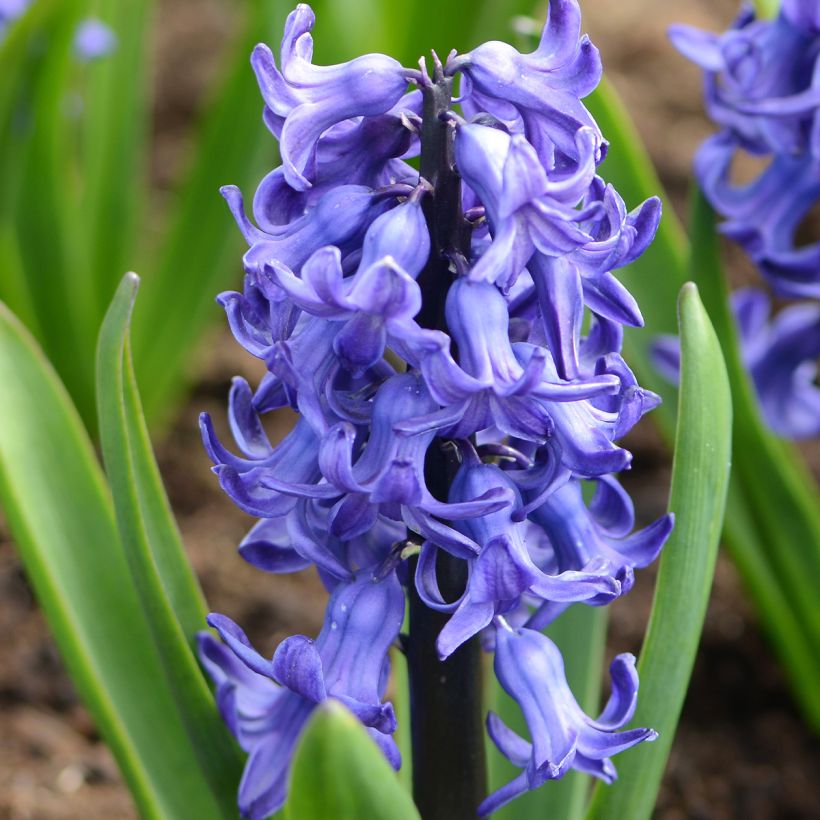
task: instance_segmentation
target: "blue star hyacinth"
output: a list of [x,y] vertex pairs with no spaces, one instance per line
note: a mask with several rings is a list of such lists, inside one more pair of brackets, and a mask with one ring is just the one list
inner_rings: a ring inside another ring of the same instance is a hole
[[[406,68],[387,56],[371,54],[331,67],[312,63],[314,13],[301,4],[289,15],[278,60],[266,46],[257,46],[251,59],[264,100],[264,122],[280,142],[282,165],[262,179],[247,215],[240,191],[230,186],[222,191],[246,241],[244,290],[218,296],[236,340],[267,369],[256,390],[239,378],[231,387],[228,416],[236,451],[220,441],[207,414],[200,419],[204,444],[222,488],[240,508],[259,519],[238,549],[244,559],[265,572],[288,573],[313,567],[332,596],[319,638],[289,637],[269,661],[255,652],[238,626],[219,614],[208,620],[223,640],[203,632],[200,650],[228,724],[249,756],[238,799],[242,816],[260,820],[286,801],[289,760],[314,704],[330,696],[341,700],[362,720],[391,762],[398,767],[393,710],[384,700],[388,648],[413,642],[412,602],[444,618],[434,646],[440,659],[454,657],[475,639],[495,651],[498,678],[526,715],[530,739],[518,738],[491,715],[489,735],[524,773],[479,807],[484,814],[574,767],[610,782],[616,777],[611,755],[655,736],[648,728],[618,732],[633,714],[638,682],[630,655],[613,664],[614,698],[596,722],[582,713],[567,687],[558,650],[536,630],[571,605],[603,606],[631,589],[635,569],[653,561],[673,528],[670,515],[635,533],[632,503],[613,475],[630,467],[631,454],[618,442],[659,399],[639,385],[621,354],[622,326],[641,326],[641,310],[613,273],[639,256],[652,241],[661,214],[657,198],[630,209],[597,172],[608,145],[582,100],[601,78],[599,53],[581,32],[577,0],[552,0],[543,37],[530,55],[497,41],[421,68]],[[298,412],[300,420],[280,442],[272,442],[264,431],[263,415],[285,406]],[[455,598],[440,584],[444,565],[462,580]],[[411,601],[411,635],[399,637],[406,593]],[[580,492],[585,480],[598,487],[588,504]],[[460,76],[460,97],[450,95],[454,76]]]

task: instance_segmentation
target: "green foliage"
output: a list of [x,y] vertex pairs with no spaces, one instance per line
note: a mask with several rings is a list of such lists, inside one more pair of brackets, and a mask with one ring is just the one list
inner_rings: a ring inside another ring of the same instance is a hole
[[[35,0],[26,15],[14,24],[0,46],[0,70],[5,78],[0,94],[0,297],[28,324],[65,383],[89,430],[95,431],[94,374],[94,336],[123,271],[135,265],[137,252],[146,271],[146,298],[139,312],[134,341],[149,421],[166,419],[187,380],[186,364],[208,322],[220,316],[213,300],[217,292],[240,282],[241,238],[217,190],[228,181],[249,187],[276,161],[275,141],[261,123],[262,102],[247,58],[254,43],[275,40],[288,8],[286,3],[248,0],[236,9],[245,19],[223,72],[224,82],[206,106],[190,172],[165,220],[169,227],[154,254],[148,246],[145,169],[146,134],[150,129],[147,57],[152,14],[151,0]],[[112,28],[118,47],[104,58],[84,65],[74,55],[73,39],[78,21],[92,13]]]
[[817,591],[820,586],[820,501],[817,486],[793,446],[772,435],[761,416],[753,387],[742,360],[734,319],[729,306],[726,279],[721,261],[714,214],[701,192],[695,188],[691,216],[692,254],[690,265],[693,278],[699,284],[723,348],[736,407],[734,428],[735,484],[729,512],[742,506],[749,520],[745,550],[733,543],[733,552],[752,589],[766,597],[767,617],[762,621],[782,655],[794,686],[800,694],[802,706],[815,727],[820,728],[820,608],[817,604]]
[[668,441],[672,442],[676,405],[674,389],[660,377],[650,361],[648,348],[657,334],[674,332],[673,292],[689,277],[698,283],[724,351],[732,386],[735,423],[733,431],[736,463],[731,482],[723,538],[761,615],[760,622],[784,667],[801,708],[815,727],[820,727],[820,651],[816,643],[818,620],[815,591],[820,587],[818,560],[820,553],[820,511],[815,484],[792,447],[772,436],[760,419],[756,400],[740,360],[712,216],[701,200],[693,210],[691,248],[663,192],[647,152],[627,112],[611,85],[604,82],[586,102],[612,145],[601,173],[618,188],[631,208],[650,195],[660,195],[666,206],[657,237],[644,255],[618,275],[642,307],[646,328],[625,332],[624,354],[641,384],[661,394],[665,403],[651,414]]
[[0,412],[0,500],[27,572],[77,688],[116,757],[143,816],[163,820],[232,817],[215,796],[181,716],[179,704],[166,677],[164,662],[119,537],[111,497],[88,437],[68,395],[30,335],[4,305],[0,304],[0,381],[4,386]]
[[587,820],[626,818],[643,820],[651,815],[689,683],[708,602],[723,519],[730,472],[731,451],[732,397],[719,343],[693,283],[685,285],[679,298],[680,332],[682,358],[677,430],[669,508],[676,516],[675,528],[662,554],[652,611],[638,665],[641,688],[634,723],[655,728],[660,734],[656,742],[639,745],[618,759],[619,780],[611,786],[597,785]]
[[284,810],[285,820],[364,820],[420,820],[416,808],[383,755],[360,722],[338,701],[329,699],[317,707],[300,740],[294,758],[289,798]]
[[119,532],[134,583],[162,663],[164,674],[205,777],[225,816],[230,816],[235,809],[235,794],[241,771],[241,758],[215,706],[214,699],[199,668],[192,647],[194,635],[206,623],[204,603],[195,578],[187,560],[167,502],[147,436],[130,358],[128,327],[139,280],[133,273],[124,278],[101,327],[97,358],[97,389],[102,449],[113,496]]

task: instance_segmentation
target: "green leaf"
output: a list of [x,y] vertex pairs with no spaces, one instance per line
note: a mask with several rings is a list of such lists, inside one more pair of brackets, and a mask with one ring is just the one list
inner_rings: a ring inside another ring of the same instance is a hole
[[[546,630],[546,634],[557,644],[564,658],[567,680],[581,708],[591,715],[598,709],[608,613],[604,609],[577,604],[571,607]],[[559,820],[578,820],[582,817],[593,778],[573,770],[560,780],[546,784],[539,789],[525,793],[493,815],[494,820],[543,820],[550,817]],[[490,706],[507,725],[524,737],[528,736],[527,726],[519,707],[503,690],[493,675],[490,696]],[[496,790],[520,773],[488,740],[490,791]]]
[[[739,563],[753,573],[762,561],[764,566],[754,575],[754,590],[772,600],[775,596],[767,591],[761,572],[782,591],[792,612],[791,627],[778,630],[774,645],[780,651],[787,650],[790,676],[797,687],[804,709],[816,727],[820,727],[820,611],[817,605],[817,591],[820,586],[820,501],[816,483],[792,446],[774,436],[767,427],[760,413],[754,388],[743,362],[735,322],[729,305],[726,279],[722,266],[714,213],[702,193],[695,189],[692,208],[692,251],[691,268],[714,322],[724,352],[735,405],[734,437],[736,497],[742,499],[748,516],[747,534],[756,533],[760,548],[755,556],[744,556],[742,550],[733,549]],[[814,673],[806,677],[806,660],[794,667],[794,658],[802,653],[813,660]],[[778,606],[779,623],[786,624]]]
[[[611,85],[604,82],[586,101],[612,146],[602,167],[603,176],[617,187],[631,208],[645,197],[660,193],[666,209],[655,241],[643,256],[618,275],[640,304],[646,323],[644,331],[626,330],[624,352],[640,383],[661,394],[665,403],[651,415],[669,441],[674,435],[676,391],[662,380],[649,359],[648,347],[658,333],[674,333],[672,292],[689,276],[698,283],[724,349],[735,400],[735,435],[736,468],[733,473],[724,531],[725,542],[760,613],[760,622],[775,653],[780,657],[800,704],[813,725],[820,728],[820,653],[809,637],[789,585],[776,570],[775,563],[792,562],[792,575],[797,566],[792,556],[820,544],[816,521],[820,504],[806,501],[813,482],[793,450],[775,439],[761,425],[750,396],[748,378],[740,373],[733,321],[729,314],[712,215],[697,213],[706,203],[697,204],[692,218],[693,234],[692,252],[656,176],[646,150],[623,104],[619,101]],[[767,486],[758,480],[761,475],[777,476],[779,496],[791,512],[785,516],[768,497]],[[758,464],[747,473],[744,463],[749,458]],[[761,515],[770,519],[768,524],[759,522]],[[808,604],[806,591],[798,599]],[[740,485],[744,474],[750,487]],[[817,607],[808,622],[816,621]],[[815,576],[808,573],[803,586]],[[778,463],[763,463],[772,456]],[[790,529],[794,540],[785,537]]]
[[660,733],[656,742],[642,744],[618,757],[619,780],[611,786],[596,785],[587,820],[643,820],[650,817],[672,743],[691,674],[709,597],[725,507],[730,472],[732,405],[729,384],[718,341],[694,284],[690,283],[683,287],[679,301],[681,350],[682,354],[680,400],[669,508],[676,516],[675,528],[662,554],[652,611],[638,666],[641,688],[635,720],[636,725],[653,727]]
[[780,7],[780,0],[753,0],[754,5],[758,16],[761,18],[773,18],[778,15]]
[[[109,401],[109,411],[118,413],[115,426],[112,418],[106,419],[106,431],[116,436],[121,444],[127,444],[130,461],[128,466],[139,506],[137,511],[155,562],[162,586],[186,638],[193,645],[194,635],[204,627],[207,609],[198,581],[187,558],[184,546],[166,494],[150,442],[134,378],[128,339],[128,324],[139,284],[137,275],[128,274],[123,279],[112,303],[109,317],[105,325],[98,354],[100,367],[106,366],[99,374],[98,396]],[[116,390],[122,391],[122,399],[117,395]]]
[[11,166],[11,173],[2,180],[6,189],[4,212],[11,222],[19,249],[30,302],[38,321],[35,328],[48,356],[60,374],[87,424],[94,422],[93,387],[93,352],[97,318],[93,313],[88,278],[82,272],[76,200],[76,179],[73,153],[74,125],[69,104],[76,67],[73,51],[74,32],[83,7],[80,0],[64,0],[58,3],[44,3],[39,18],[40,26],[33,30],[25,49],[25,71],[16,76],[17,84],[9,90],[12,107],[10,129],[3,137],[3,150],[9,152],[4,161],[4,169]]
[[226,70],[221,73],[226,79],[205,113],[193,162],[158,259],[144,280],[144,299],[135,316],[134,337],[135,362],[146,415],[149,421],[166,419],[176,397],[182,391],[190,374],[186,366],[204,329],[222,313],[214,302],[217,294],[226,288],[240,285],[243,239],[218,191],[220,186],[232,182],[248,189],[276,164],[276,142],[261,122],[263,104],[249,61],[251,50],[258,41],[276,41],[273,31],[281,29],[288,7],[282,0],[252,0],[246,25],[231,54]]
[[[136,589],[158,649],[166,678],[206,779],[226,818],[235,814],[235,797],[241,770],[240,755],[217,710],[213,696],[198,665],[190,643],[197,627],[204,627],[205,611],[196,582],[188,565],[172,519],[147,438],[132,371],[127,339],[130,317],[139,282],[136,274],[126,274],[108,310],[100,334],[97,365],[98,410],[102,450],[113,495],[119,531]],[[191,631],[183,631],[182,620]]]
[[164,673],[143,608],[137,596],[117,532],[111,500],[92,447],[78,415],[59,380],[29,334],[7,308],[0,303],[0,383],[4,384],[0,413],[0,499],[27,572],[77,688],[116,757],[143,817],[163,820],[222,817],[199,766]]
[[88,269],[96,315],[101,320],[123,273],[137,262],[133,259],[145,197],[144,149],[149,125],[149,32],[152,19],[152,0],[90,0],[90,11],[111,29],[117,39],[116,48],[103,59],[94,60],[83,66],[81,79],[82,113],[80,124],[80,173],[83,187],[81,203]]
[[294,758],[289,797],[284,812],[286,820],[394,820],[421,820],[410,797],[401,785],[392,768],[360,722],[338,701],[329,699],[316,708],[298,744]]

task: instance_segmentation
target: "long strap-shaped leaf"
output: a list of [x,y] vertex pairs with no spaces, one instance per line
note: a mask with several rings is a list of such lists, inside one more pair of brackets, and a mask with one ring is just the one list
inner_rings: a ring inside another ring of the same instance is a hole
[[340,702],[330,699],[319,706],[310,720],[299,742],[294,758],[289,797],[284,810],[285,820],[405,820],[421,820],[410,796],[403,788],[384,756],[361,724]]
[[739,485],[737,492],[745,501],[756,529],[767,546],[765,557],[768,571],[778,578],[780,589],[787,591],[798,633],[809,647],[808,658],[814,661],[814,681],[805,681],[806,691],[815,693],[805,704],[815,725],[820,727],[820,610],[818,606],[818,587],[820,583],[820,503],[815,482],[793,449],[771,433],[762,419],[752,383],[743,363],[735,322],[730,310],[713,209],[697,188],[694,192],[691,221],[692,239],[691,271],[700,287],[722,345],[735,401],[735,475]]
[[38,319],[37,327],[44,349],[71,393],[83,417],[90,426],[94,417],[92,363],[95,331],[98,319],[93,312],[91,295],[86,276],[72,277],[79,268],[78,213],[75,205],[76,183],[72,152],[73,123],[67,104],[76,67],[73,45],[74,34],[83,9],[82,0],[43,3],[42,26],[37,32],[27,62],[24,86],[26,91],[17,95],[15,117],[8,142],[12,155],[5,161],[14,166],[12,187],[8,194],[12,220],[30,300]]
[[204,328],[220,314],[214,300],[218,291],[241,284],[242,237],[218,191],[220,186],[229,183],[248,186],[276,164],[276,142],[261,122],[263,104],[248,58],[257,41],[274,41],[273,31],[279,29],[290,6],[282,0],[248,0],[248,21],[229,58],[224,82],[206,112],[199,137],[198,148],[176,209],[169,219],[169,229],[157,261],[145,279],[143,301],[135,317],[134,338],[135,359],[146,415],[149,420],[166,420],[174,402],[191,375],[184,369]]
[[117,532],[111,501],[87,434],[63,386],[29,334],[4,305],[0,304],[0,499],[27,572],[77,688],[116,757],[143,816],[160,820],[221,817],[182,723],[141,604],[137,596]]
[[[782,562],[820,543],[816,531],[817,506],[813,515],[805,499],[809,482],[793,450],[761,431],[756,403],[744,385],[746,378],[733,380],[743,389],[734,395],[736,452],[738,457],[727,508],[724,534],[725,542],[760,612],[760,622],[787,673],[800,705],[814,725],[820,727],[820,654],[808,636],[789,584],[780,578],[776,566],[778,553]],[[647,326],[641,331],[625,332],[625,355],[641,383],[664,396],[664,404],[652,414],[668,441],[674,436],[676,393],[659,375],[649,359],[648,348],[656,334],[675,332],[672,293],[689,276],[699,283],[732,372],[736,358],[727,345],[735,345],[733,324],[726,317],[725,291],[713,296],[722,281],[712,221],[707,226],[697,218],[692,221],[697,232],[692,253],[672,208],[667,206],[655,241],[641,258],[618,274],[642,307]],[[604,83],[586,100],[612,146],[602,167],[603,176],[617,187],[631,208],[648,196],[659,194],[668,202],[630,117],[611,85]],[[766,476],[766,488],[779,481],[778,498],[795,490],[797,495],[786,504],[790,515],[780,514],[770,498],[756,498],[741,482],[747,458],[755,461],[744,482],[762,492],[761,477]],[[768,528],[757,521],[761,514],[772,518]],[[819,584],[806,573],[802,586]],[[744,421],[751,413],[758,420]],[[807,603],[805,591],[798,599]],[[761,438],[768,439],[761,449]]]
[[167,680],[205,776],[225,817],[235,814],[235,795],[240,773],[240,756],[218,712],[189,642],[192,634],[186,635],[172,603],[176,604],[184,621],[204,624],[204,612],[195,582],[186,561],[159,482],[149,446],[132,373],[127,338],[130,317],[139,282],[137,275],[128,273],[123,280],[111,304],[100,333],[97,364],[98,411],[103,455],[113,495],[118,526],[136,589],[155,640]]
[[654,727],[660,735],[656,742],[631,749],[618,759],[619,779],[613,786],[597,786],[587,818],[591,820],[643,820],[650,817],[672,743],[691,674],[711,588],[728,487],[730,470],[732,405],[728,379],[718,341],[694,284],[688,283],[681,291],[679,306],[682,359],[678,421],[669,509],[676,514],[676,526],[661,559],[652,611],[638,666],[641,685],[635,724]]
[[80,167],[83,184],[82,196],[83,230],[86,240],[87,270],[73,272],[75,278],[84,274],[90,280],[96,315],[100,321],[124,272],[138,263],[133,257],[139,232],[139,218],[143,216],[146,183],[144,149],[148,129],[149,71],[149,31],[152,20],[153,0],[87,0],[95,17],[109,26],[116,38],[116,46],[111,53],[84,66],[83,100]]

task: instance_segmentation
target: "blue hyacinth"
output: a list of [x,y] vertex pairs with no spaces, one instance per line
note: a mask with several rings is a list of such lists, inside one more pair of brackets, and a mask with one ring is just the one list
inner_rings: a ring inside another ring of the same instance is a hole
[[[324,627],[316,642],[300,635],[284,641],[270,661],[256,654],[239,628],[222,616],[210,616],[224,643],[203,634],[200,649],[228,724],[250,756],[240,791],[240,809],[247,818],[263,818],[284,804],[291,753],[310,710],[325,697],[339,698],[362,720],[394,766],[399,767],[392,707],[384,701],[389,649],[399,638],[405,590],[448,617],[435,646],[443,659],[476,635],[496,650],[496,674],[525,713],[532,740],[519,739],[492,717],[488,727],[500,750],[525,772],[480,807],[483,813],[575,767],[611,782],[616,773],[609,756],[655,735],[647,728],[618,732],[634,712],[637,684],[632,657],[620,655],[613,666],[614,697],[597,722],[582,714],[568,689],[557,649],[536,630],[574,602],[602,606],[630,590],[635,569],[653,561],[672,529],[671,515],[634,534],[632,504],[613,474],[630,467],[631,455],[618,442],[659,399],[640,387],[621,353],[622,326],[643,324],[638,305],[612,272],[636,259],[652,241],[661,213],[655,198],[631,210],[597,172],[608,145],[582,101],[601,78],[598,51],[581,32],[576,0],[552,0],[543,37],[531,55],[495,41],[420,70],[374,54],[326,68],[312,64],[313,11],[300,4],[288,18],[278,63],[267,47],[258,45],[251,60],[264,98],[264,120],[280,143],[282,165],[265,177],[252,200],[252,221],[236,188],[222,190],[247,242],[245,290],[219,296],[235,338],[268,369],[256,392],[238,378],[231,389],[229,419],[239,456],[219,442],[208,415],[202,415],[203,438],[221,486],[239,507],[260,519],[239,548],[243,558],[266,572],[293,572],[314,565],[331,595]],[[260,417],[282,406],[298,411],[300,421],[277,446],[268,441]],[[439,586],[436,566],[443,561],[457,562],[465,578],[458,600],[447,599]],[[411,160],[429,155],[432,131],[441,136],[441,177],[421,175]],[[456,466],[443,494],[429,458],[446,447]],[[581,482],[593,481],[598,489],[589,504],[581,496]],[[454,75],[462,82],[458,104],[449,96]]]

